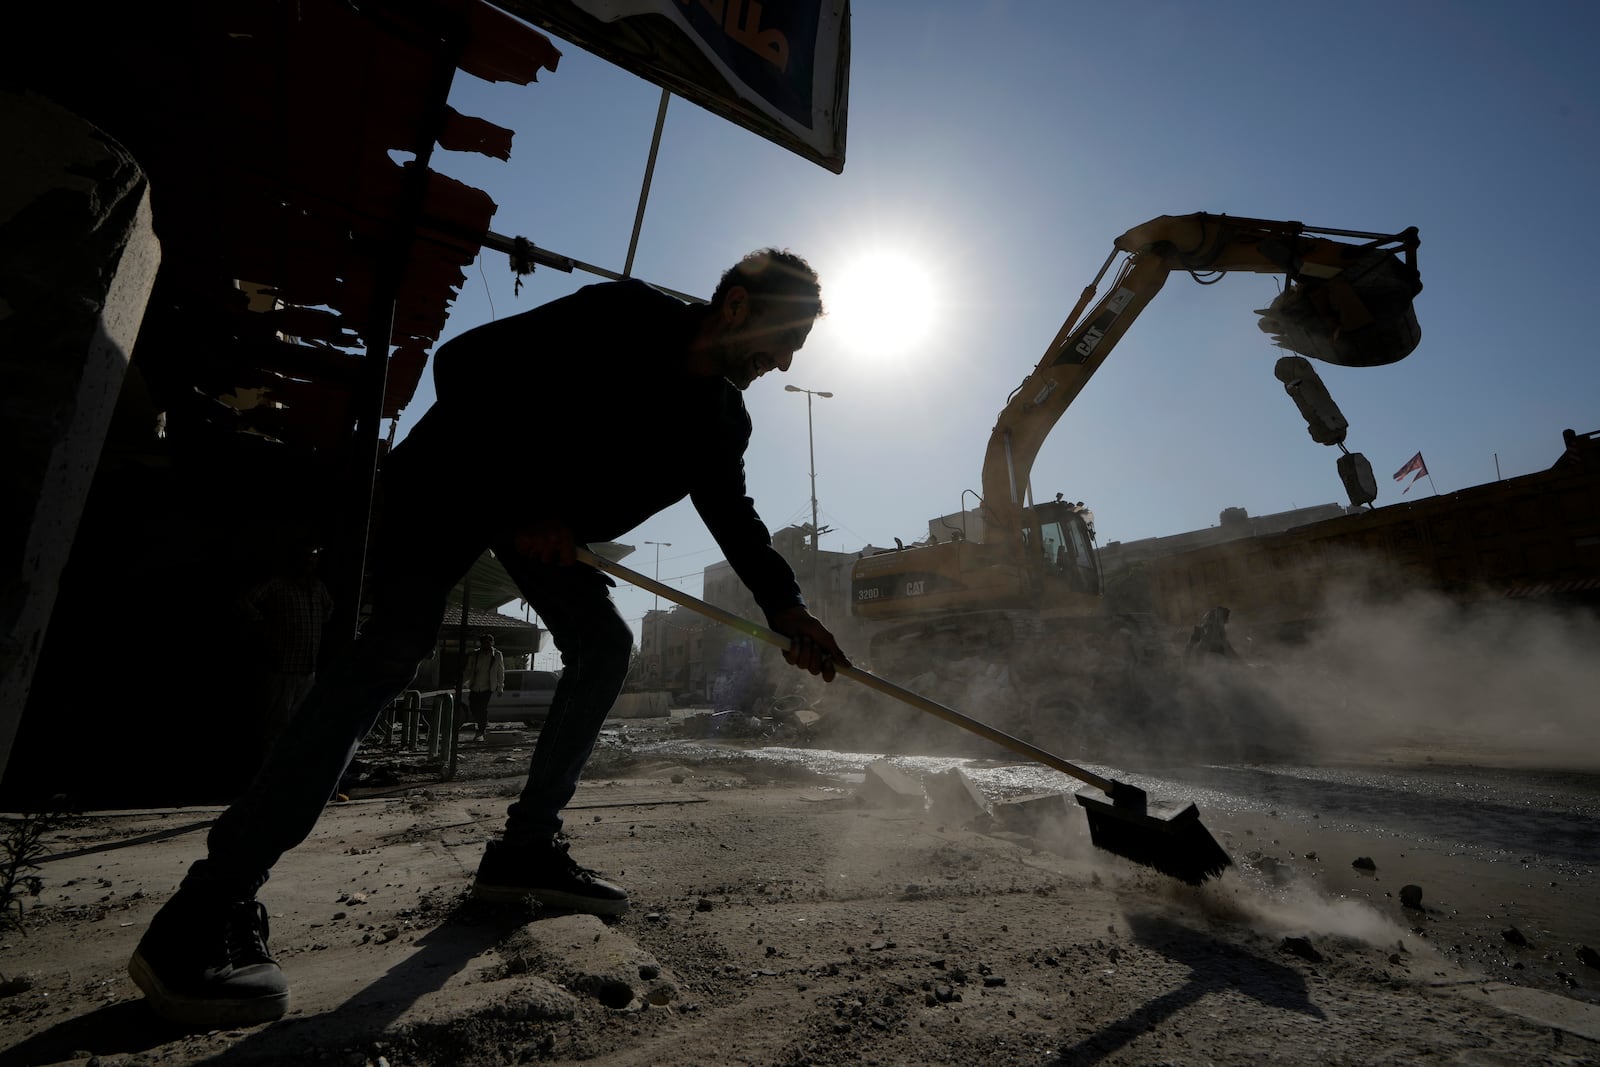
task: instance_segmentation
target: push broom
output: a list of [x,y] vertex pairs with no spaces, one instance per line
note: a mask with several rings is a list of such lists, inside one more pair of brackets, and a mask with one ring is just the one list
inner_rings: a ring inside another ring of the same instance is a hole
[[[1076,778],[1100,791],[1102,798],[1080,791],[1073,795],[1086,812],[1092,843],[1097,847],[1194,886],[1209,878],[1219,876],[1233,862],[1202,824],[1193,803],[1163,817],[1150,813],[1146,791],[1127,783],[1103,777],[1040,748],[853,665],[834,664],[837,673],[988,740],[1016,754]],[[788,650],[789,638],[662,584],[580,547],[575,551],[578,560],[777,648]]]

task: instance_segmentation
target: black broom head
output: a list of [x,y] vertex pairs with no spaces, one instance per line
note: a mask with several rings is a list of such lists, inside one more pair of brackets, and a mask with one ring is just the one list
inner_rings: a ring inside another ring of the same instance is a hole
[[1167,818],[1149,814],[1143,803],[1121,805],[1086,792],[1078,792],[1074,795],[1086,811],[1092,843],[1097,847],[1197,887],[1208,878],[1220,876],[1232,863],[1231,859],[1200,822],[1198,810],[1192,803]]

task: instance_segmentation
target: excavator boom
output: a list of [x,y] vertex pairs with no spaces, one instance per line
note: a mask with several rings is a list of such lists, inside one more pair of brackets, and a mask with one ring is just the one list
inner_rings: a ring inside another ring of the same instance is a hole
[[[1124,233],[1037,363],[999,413],[984,456],[980,507],[929,523],[929,542],[858,558],[852,570],[853,614],[876,627],[869,641],[873,666],[889,674],[928,673],[952,702],[1006,692],[1019,731],[1047,737],[1068,733],[1076,745],[1111,724],[1118,709],[1134,724],[1151,704],[1145,681],[1161,675],[1162,641],[1136,616],[1109,614],[1090,512],[1081,502],[1032,498],[1031,469],[1048,434],[1173,272],[1184,271],[1205,282],[1232,270],[1284,276],[1282,292],[1260,315],[1260,326],[1280,346],[1311,359],[1347,366],[1379,366],[1407,357],[1421,339],[1411,301],[1422,288],[1415,261],[1417,230],[1390,234],[1316,229],[1295,223],[1194,213],[1153,219]],[[1308,386],[1304,359],[1285,357],[1276,369],[1322,443],[1342,443],[1343,417]],[[1347,487],[1363,473],[1353,461]],[[1113,278],[1103,296],[1098,290],[1109,271]]]
[[[1261,327],[1279,346],[1318,360],[1346,366],[1374,366],[1395,362],[1413,352],[1421,337],[1411,300],[1422,288],[1414,257],[1419,241],[1415,227],[1396,234],[1310,228],[1297,223],[1199,213],[1155,218],[1117,237],[1114,249],[1028,377],[1011,395],[991,434],[982,472],[985,529],[1008,531],[1017,529],[1033,462],[1050,431],[1135,320],[1176,270],[1200,277],[1238,271],[1285,275],[1285,288],[1269,308],[1258,311]],[[1126,255],[1108,292],[1085,314],[1107,271],[1119,255]]]

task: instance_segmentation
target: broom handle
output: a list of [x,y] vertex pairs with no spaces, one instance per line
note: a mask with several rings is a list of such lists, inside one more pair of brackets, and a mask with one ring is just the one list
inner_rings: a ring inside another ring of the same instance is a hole
[[[855,666],[835,663],[835,671],[884,694],[993,742],[1012,752],[1076,778],[1111,795],[1114,786],[1113,782],[987,724]],[[579,545],[575,550],[576,559],[757,639],[784,650],[791,648],[790,639],[774,631],[655,581],[620,564],[598,556]]]

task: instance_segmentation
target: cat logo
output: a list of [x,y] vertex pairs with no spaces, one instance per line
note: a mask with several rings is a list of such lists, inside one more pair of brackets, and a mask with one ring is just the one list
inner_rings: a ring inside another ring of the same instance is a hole
[[1093,320],[1076,335],[1063,343],[1060,354],[1052,365],[1086,363],[1098,347],[1117,318],[1133,300],[1135,294],[1130,288],[1122,287],[1116,290],[1103,302]]

